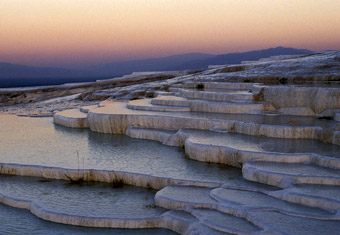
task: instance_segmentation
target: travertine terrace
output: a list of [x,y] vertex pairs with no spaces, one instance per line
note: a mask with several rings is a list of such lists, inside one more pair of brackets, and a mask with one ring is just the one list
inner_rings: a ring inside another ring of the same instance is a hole
[[[167,210],[155,213],[152,217],[135,219],[131,218],[92,218],[91,215],[62,217],[47,210],[41,204],[28,201],[23,202],[14,198],[0,197],[1,201],[7,204],[28,209],[41,218],[55,222],[86,226],[132,228],[167,228],[182,234],[218,234],[222,233],[245,234],[340,234],[340,153],[336,150],[340,144],[340,52],[333,51],[303,56],[292,56],[278,57],[252,62],[245,62],[241,65],[213,66],[207,70],[193,74],[187,74],[161,81],[162,86],[156,86],[157,80],[150,84],[144,84],[144,96],[148,85],[161,87],[154,98],[138,97],[128,97],[129,99],[109,99],[94,105],[54,113],[54,123],[72,128],[87,128],[95,132],[127,135],[134,138],[158,141],[166,145],[183,147],[188,158],[203,162],[211,162],[241,168],[243,180],[226,182],[212,182],[190,181],[125,172],[100,171],[88,169],[82,172],[83,180],[97,181],[111,183],[118,179],[126,184],[143,187],[150,187],[158,190],[154,197],[156,205]],[[59,168],[32,166],[25,166],[18,164],[1,164],[1,173],[15,175],[77,180],[77,170]]]

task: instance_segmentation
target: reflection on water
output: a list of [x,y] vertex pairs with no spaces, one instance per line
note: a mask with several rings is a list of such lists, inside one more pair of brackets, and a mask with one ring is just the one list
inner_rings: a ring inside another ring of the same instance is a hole
[[232,168],[222,169],[216,164],[202,163],[185,158],[183,152],[180,148],[165,146],[157,142],[153,141],[135,139],[122,135],[112,135],[92,132],[88,130],[64,128],[53,124],[52,118],[31,118],[0,115],[0,162],[51,166],[55,166],[67,168],[94,169],[119,170],[180,179],[189,179],[226,182],[231,178],[241,178],[241,172],[237,169]]

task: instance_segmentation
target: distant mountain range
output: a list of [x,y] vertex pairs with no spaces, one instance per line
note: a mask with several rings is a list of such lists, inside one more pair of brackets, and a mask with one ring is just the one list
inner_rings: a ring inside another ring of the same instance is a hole
[[272,48],[239,53],[233,53],[217,55],[206,59],[201,60],[191,61],[182,64],[182,67],[178,67],[179,70],[189,69],[193,69],[208,68],[209,65],[214,65],[235,64],[239,64],[243,61],[255,61],[261,58],[267,58],[272,56],[285,55],[293,55],[310,54],[314,52],[309,50],[304,49],[300,49],[280,47],[275,47],[277,48]]
[[7,63],[1,63],[0,61],[0,78],[22,78],[27,77],[31,78],[36,77],[46,77],[44,78],[54,77],[71,76],[75,76],[80,72],[69,69],[52,67],[37,67],[24,65]]
[[77,82],[94,81],[97,79],[102,79],[120,76],[134,72],[155,71],[188,70],[205,69],[210,65],[234,64],[238,64],[242,61],[257,60],[261,58],[267,58],[271,56],[286,55],[309,54],[314,52],[308,50],[282,47],[278,47],[269,49],[252,51],[240,53],[233,53],[217,55],[194,53],[170,56],[166,57],[117,62],[108,63],[90,66],[86,68],[75,70],[62,68],[48,67],[37,67],[6,63],[0,63],[0,87],[28,86],[35,85],[49,85],[60,84],[68,82]]
[[195,61],[203,61],[213,57],[216,55],[197,53],[188,53],[190,54],[185,54],[169,56],[168,57],[156,58],[145,59],[119,62],[107,63],[90,67],[88,71],[97,71],[97,73],[106,76],[116,73],[123,75],[124,74],[128,74],[132,72],[160,71],[168,71],[192,69],[190,68],[186,68],[182,69],[183,65]]

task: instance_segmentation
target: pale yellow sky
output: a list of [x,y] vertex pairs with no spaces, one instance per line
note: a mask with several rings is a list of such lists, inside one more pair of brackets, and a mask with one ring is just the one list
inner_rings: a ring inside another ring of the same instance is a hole
[[286,46],[316,50],[333,49],[340,49],[340,0],[224,0],[82,0],[0,0],[0,61],[31,64],[56,64],[61,65],[91,63],[99,63],[109,60],[119,60],[160,56],[191,52],[220,53],[236,52],[280,46]]

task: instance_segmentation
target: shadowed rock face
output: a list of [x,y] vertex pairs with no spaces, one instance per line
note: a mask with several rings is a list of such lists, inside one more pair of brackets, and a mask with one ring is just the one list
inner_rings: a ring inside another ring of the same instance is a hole
[[[339,77],[339,52],[328,52],[304,56],[274,58],[240,65],[215,67],[200,73],[182,76],[160,81],[153,81],[143,84],[133,84],[120,89],[116,88],[103,89],[94,93],[99,96],[105,94],[115,96],[119,92],[119,98],[106,100],[96,105],[86,106],[76,110],[65,110],[54,114],[54,124],[76,128],[75,132],[86,132],[93,141],[86,145],[92,152],[88,158],[89,168],[80,169],[65,159],[56,160],[49,155],[44,159],[53,159],[49,164],[42,164],[38,153],[34,155],[35,165],[26,165],[27,161],[17,161],[11,155],[11,162],[1,162],[1,174],[16,175],[68,180],[78,184],[89,181],[112,183],[116,187],[126,184],[157,189],[154,200],[162,213],[152,218],[134,220],[111,218],[105,220],[94,218],[95,213],[89,213],[86,218],[71,215],[63,219],[56,214],[50,215],[39,208],[33,208],[32,212],[43,219],[70,224],[135,228],[150,227],[167,228],[182,234],[259,234],[292,234],[301,225],[303,229],[302,234],[320,234],[325,226],[329,234],[337,234],[339,229],[340,199],[339,189],[340,181],[340,125],[338,121],[340,89],[336,84]],[[131,158],[131,148],[125,150],[118,145],[114,134],[127,135],[134,138],[158,141],[165,145],[185,147],[183,152],[158,151],[161,144],[145,141]],[[24,207],[26,202],[14,200],[19,196],[15,195],[11,199],[5,196],[1,200],[5,203]],[[149,99],[134,99],[147,94],[148,89],[162,90]],[[117,144],[111,157],[106,144]],[[112,170],[103,157],[114,159]],[[95,135],[104,135],[104,139],[98,139]],[[105,200],[106,196],[99,196],[98,200]],[[150,213],[156,211],[158,207],[152,207]],[[81,97],[90,97],[84,92]],[[332,87],[325,82],[331,81]],[[124,157],[118,158],[122,152]],[[147,161],[141,161],[144,156]]]

